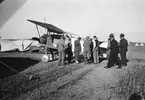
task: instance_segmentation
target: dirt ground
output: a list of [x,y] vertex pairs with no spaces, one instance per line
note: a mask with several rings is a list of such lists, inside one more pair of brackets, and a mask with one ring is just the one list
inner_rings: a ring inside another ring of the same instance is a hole
[[[14,75],[10,77],[0,80],[0,93],[1,91],[0,98],[2,100],[128,100],[129,95],[133,93],[137,93],[141,94],[144,99],[145,93],[145,82],[144,84],[145,78],[145,54],[142,49],[142,52],[138,52],[131,48],[130,48],[128,53],[128,57],[129,61],[127,66],[122,68],[123,69],[117,69],[115,65],[114,67],[108,69],[104,68],[108,62],[104,60],[104,61],[97,65],[92,64],[86,65],[83,64],[85,63],[67,65],[65,66],[57,66],[57,61],[46,63],[44,63],[40,62],[26,69],[19,74]],[[33,75],[34,77],[30,80],[28,79],[29,75]]]

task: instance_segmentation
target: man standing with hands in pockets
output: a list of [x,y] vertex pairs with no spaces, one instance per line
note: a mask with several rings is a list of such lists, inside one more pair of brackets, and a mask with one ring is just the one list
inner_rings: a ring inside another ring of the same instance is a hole
[[120,34],[120,41],[119,46],[120,50],[121,60],[122,66],[127,66],[126,52],[128,51],[128,42],[124,37],[125,35],[124,34]]
[[98,53],[99,49],[99,42],[97,37],[95,36],[93,36],[93,56],[94,64],[98,64],[99,62],[99,57]]

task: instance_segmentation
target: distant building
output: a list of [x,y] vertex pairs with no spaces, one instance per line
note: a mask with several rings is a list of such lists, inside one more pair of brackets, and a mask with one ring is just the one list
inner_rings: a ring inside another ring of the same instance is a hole
[[143,46],[141,47],[145,46],[145,43],[141,42],[129,42],[130,46]]
[[141,42],[140,46],[144,46],[143,42],[142,44]]
[[135,46],[139,46],[138,42],[137,44],[136,42]]

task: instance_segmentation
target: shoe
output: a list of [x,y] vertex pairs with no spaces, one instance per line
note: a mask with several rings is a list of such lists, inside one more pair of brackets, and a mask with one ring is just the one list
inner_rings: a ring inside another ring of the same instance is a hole
[[122,68],[122,65],[118,65],[117,69],[118,68]]
[[88,62],[84,62],[84,64],[88,64]]
[[106,66],[103,68],[107,68],[107,69],[111,67]]
[[116,68],[121,69],[123,67],[118,67]]
[[96,64],[100,64],[98,63],[93,63]]
[[127,66],[127,64],[123,64],[126,66]]
[[62,64],[62,66],[65,66],[67,64]]

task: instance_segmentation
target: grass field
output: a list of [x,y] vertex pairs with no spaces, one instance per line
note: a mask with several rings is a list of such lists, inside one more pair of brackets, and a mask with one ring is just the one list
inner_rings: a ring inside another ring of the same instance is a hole
[[[34,65],[29,67],[20,73],[0,80],[0,93],[1,91],[0,98],[2,100],[128,100],[128,97],[133,93],[137,93],[141,94],[144,99],[145,93],[145,58],[145,48],[141,47],[142,48],[136,47],[129,47],[129,50],[127,55],[129,60],[128,65],[129,66],[124,67],[121,69],[117,69],[115,65],[113,68],[107,69],[103,68],[106,66],[107,61],[103,61],[98,65],[91,64],[87,65],[82,64],[84,63],[77,64],[73,64],[65,66],[57,66],[57,61],[46,63],[39,62]],[[33,75],[34,76],[30,81],[29,79],[29,75]]]

